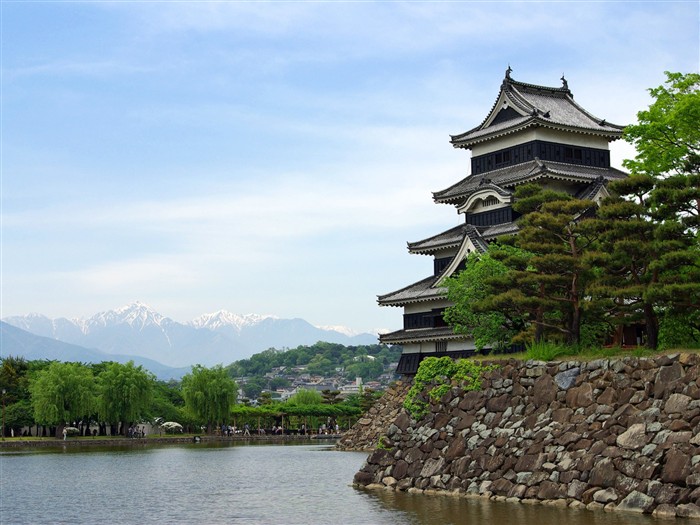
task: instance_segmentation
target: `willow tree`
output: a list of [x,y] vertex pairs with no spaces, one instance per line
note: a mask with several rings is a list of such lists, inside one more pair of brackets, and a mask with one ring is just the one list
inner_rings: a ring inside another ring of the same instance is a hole
[[52,362],[48,367],[38,372],[31,381],[29,387],[34,416],[37,423],[57,427],[57,438],[59,431],[65,424],[88,418],[94,413],[96,405],[96,383],[91,369],[79,363],[70,363]]
[[323,404],[323,396],[319,391],[311,389],[298,389],[296,393],[290,397],[287,403],[291,405],[295,405],[299,406],[304,405],[319,405]]
[[126,435],[128,426],[148,418],[151,405],[155,381],[155,377],[141,366],[135,366],[132,360],[124,364],[114,362],[106,363],[104,371],[99,374],[98,381],[100,397],[99,410],[100,417],[111,424],[113,434],[117,433],[116,428],[121,422],[121,429],[118,433]]
[[238,387],[235,381],[230,377],[225,369],[220,365],[209,368],[199,365],[194,365],[190,373],[184,376],[182,380],[182,391],[186,410],[207,425],[207,431],[211,432],[212,424],[228,423],[232,406],[236,403]]

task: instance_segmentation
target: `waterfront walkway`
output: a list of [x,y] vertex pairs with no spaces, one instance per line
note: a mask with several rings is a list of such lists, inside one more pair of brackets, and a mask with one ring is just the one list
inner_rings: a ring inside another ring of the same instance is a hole
[[199,434],[190,435],[150,435],[145,438],[128,438],[121,436],[72,437],[65,440],[61,438],[6,438],[0,442],[0,449],[7,448],[19,448],[67,446],[75,447],[86,446],[142,446],[152,444],[177,444],[226,442],[247,443],[277,443],[296,442],[325,443],[334,444],[342,435],[330,434],[285,435],[277,435],[269,434],[244,436],[240,435],[232,436],[223,436]]

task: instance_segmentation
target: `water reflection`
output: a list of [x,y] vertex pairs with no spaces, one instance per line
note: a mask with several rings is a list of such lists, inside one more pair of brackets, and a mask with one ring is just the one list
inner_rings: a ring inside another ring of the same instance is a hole
[[400,492],[379,490],[370,492],[384,507],[411,517],[410,523],[420,525],[442,525],[487,524],[499,525],[509,523],[521,525],[587,525],[650,525],[657,521],[649,516],[598,511],[592,511],[549,506],[490,501],[480,498],[463,498],[451,496],[430,496]]
[[534,506],[441,496],[415,495],[390,491],[365,491],[352,488],[351,480],[368,455],[363,453],[339,452],[324,445],[286,445],[202,444],[132,447],[64,447],[0,453],[0,520],[1,524],[82,523],[120,523],[294,524],[329,523],[346,525],[435,525],[466,524],[501,525],[508,522],[523,525],[651,525],[650,517]]

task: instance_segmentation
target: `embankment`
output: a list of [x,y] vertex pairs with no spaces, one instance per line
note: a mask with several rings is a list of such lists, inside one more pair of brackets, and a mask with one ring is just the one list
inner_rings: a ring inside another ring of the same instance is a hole
[[381,436],[386,434],[387,430],[403,411],[403,401],[412,383],[398,381],[388,388],[383,395],[358,421],[353,427],[343,434],[336,447],[342,450],[371,451],[375,449]]
[[[485,375],[481,391],[466,392],[454,386],[440,401],[431,403],[428,414],[416,422],[401,408],[387,426],[387,408],[379,405],[362,432],[364,436],[374,435],[374,449],[354,481],[357,486],[429,493],[439,492],[531,503],[542,503],[700,519],[700,358],[693,353],[651,358],[627,358],[586,362],[521,362],[513,360],[498,363],[499,367]],[[396,406],[398,390],[389,395]]]

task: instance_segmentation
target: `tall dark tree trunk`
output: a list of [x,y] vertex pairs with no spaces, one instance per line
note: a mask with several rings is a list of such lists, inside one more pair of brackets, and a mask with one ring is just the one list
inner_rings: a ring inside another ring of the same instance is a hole
[[[544,320],[544,310],[541,306],[536,309],[534,342],[539,343],[543,340],[544,332],[544,328],[543,324]],[[544,297],[545,288],[543,284],[539,284],[539,296],[540,298]]]
[[648,303],[644,303],[644,316],[647,335],[646,347],[656,350],[658,346],[658,335],[659,329],[658,318],[652,305]]
[[580,343],[581,314],[581,310],[578,304],[576,300],[570,314],[569,324],[567,338],[567,344],[572,345],[576,345]]

